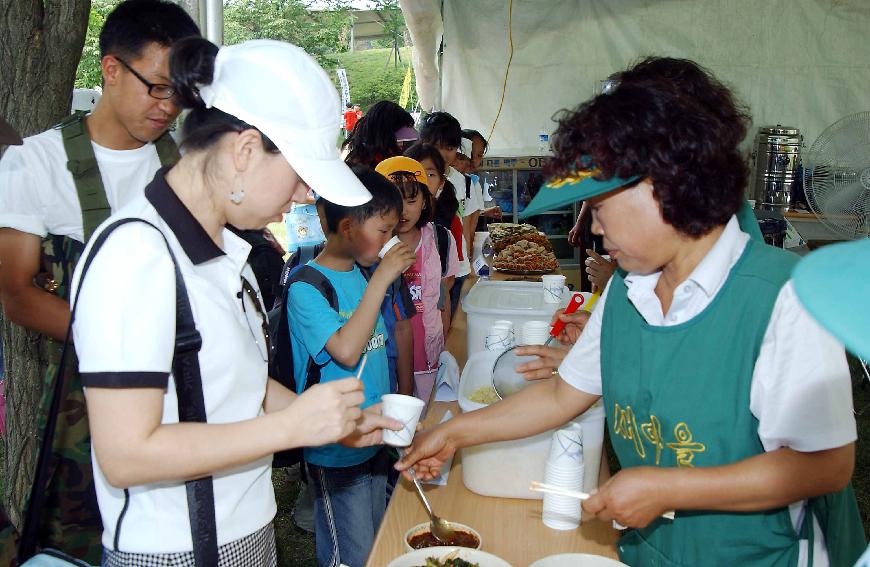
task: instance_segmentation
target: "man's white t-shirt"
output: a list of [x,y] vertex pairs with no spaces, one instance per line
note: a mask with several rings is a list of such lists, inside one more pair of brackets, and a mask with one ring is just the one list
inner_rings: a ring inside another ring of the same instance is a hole
[[[51,129],[25,139],[23,145],[9,147],[0,162],[0,227],[9,228],[43,237],[49,234],[68,236],[83,243],[83,233],[81,208],[72,175],[67,168],[67,158],[60,129]],[[139,195],[161,166],[157,152],[153,142],[132,150],[112,150],[92,143],[111,211],[117,210]]]
[[[852,405],[851,380],[843,346],[814,320],[798,301],[792,283],[788,282],[781,290],[776,300],[754,369],[750,394],[750,410],[758,421],[758,436],[766,452],[787,446],[797,451],[812,452],[840,447],[855,441],[857,434]],[[645,275],[630,273],[624,279],[630,301],[650,326],[673,326],[685,323],[701,313],[714,299],[724,284],[731,269],[741,257],[750,236],[741,231],[736,217],[732,217],[719,239],[687,279],[677,286],[670,309],[665,314],[654,289],[662,272]],[[602,395],[602,381],[600,361],[600,341],[604,309],[610,289],[611,279],[578,340],[559,367],[559,374],[566,382],[579,390],[595,395]],[[814,566],[828,566],[824,537],[814,518],[815,533]],[[803,501],[789,506],[796,530],[800,525],[805,508]],[[802,544],[800,566],[806,565],[806,550]]]

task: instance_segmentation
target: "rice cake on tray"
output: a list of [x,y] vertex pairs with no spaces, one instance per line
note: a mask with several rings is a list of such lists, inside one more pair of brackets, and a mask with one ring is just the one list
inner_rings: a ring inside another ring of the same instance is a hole
[[487,227],[494,247],[503,239],[520,234],[533,234],[539,232],[535,226],[528,224],[504,223],[490,223]]
[[511,238],[512,242],[498,251],[493,260],[493,268],[502,272],[526,275],[537,274],[545,274],[556,270],[559,266],[549,242],[541,233],[536,232],[526,238]]

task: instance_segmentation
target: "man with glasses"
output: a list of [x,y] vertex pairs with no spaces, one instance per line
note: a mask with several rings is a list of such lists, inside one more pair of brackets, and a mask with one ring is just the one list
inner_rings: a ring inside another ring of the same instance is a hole
[[[49,393],[56,374],[60,351],[69,323],[68,283],[86,242],[99,223],[142,191],[160,167],[171,165],[178,159],[178,151],[167,130],[180,112],[169,78],[169,51],[174,41],[200,32],[182,8],[166,0],[128,0],[119,4],[106,20],[99,39],[104,93],[90,115],[75,114],[54,128],[25,139],[23,146],[8,149],[0,163],[0,300],[8,320],[42,335],[49,358],[43,390]],[[62,374],[66,385],[55,441],[55,454],[47,504],[43,516],[44,545],[61,549],[94,564],[99,563],[101,527],[94,492],[90,458],[90,441],[76,361]],[[44,399],[42,409],[36,415],[46,416],[49,399]],[[118,285],[124,285],[124,274],[118,274]],[[17,377],[9,372],[6,378],[11,383]]]

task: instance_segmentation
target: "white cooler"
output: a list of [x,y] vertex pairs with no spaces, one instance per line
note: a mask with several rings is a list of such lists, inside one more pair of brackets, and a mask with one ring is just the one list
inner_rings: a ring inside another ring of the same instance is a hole
[[[545,465],[554,429],[534,436],[519,440],[490,443],[461,449],[463,480],[466,487],[477,494],[488,496],[529,499],[543,499],[542,493],[529,490],[530,481],[543,481]],[[583,491],[588,492],[598,486],[598,481],[603,440],[605,412],[601,400],[586,412],[573,420],[582,426],[584,473]],[[482,351],[470,357],[463,370],[460,380],[458,400],[461,409],[465,414],[487,406],[473,402],[467,398],[477,389],[490,384],[492,367],[499,353],[494,351]]]
[[544,301],[542,282],[478,280],[468,293],[462,300],[462,309],[467,315],[467,352],[469,356],[484,350],[487,330],[496,320],[511,320],[514,324],[515,333],[519,334],[523,323],[533,320],[541,320],[550,322],[556,309],[564,307],[570,299],[571,292],[564,287],[561,304],[548,303]]

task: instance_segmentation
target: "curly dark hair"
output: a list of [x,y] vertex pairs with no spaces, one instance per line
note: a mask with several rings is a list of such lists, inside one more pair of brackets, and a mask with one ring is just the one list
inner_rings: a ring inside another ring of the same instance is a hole
[[563,111],[558,118],[559,125],[554,136],[554,159],[549,162],[548,175],[564,176],[582,166],[581,157],[587,155],[599,170],[598,178],[641,176],[651,180],[665,220],[681,233],[697,238],[726,223],[741,206],[749,169],[737,146],[746,134],[749,121],[748,110],[734,98],[731,92],[708,71],[691,60],[650,57],[613,76],[617,83],[614,89],[585,102],[572,111]]
[[404,127],[414,128],[414,119],[408,112],[396,103],[384,100],[374,104],[356,124],[350,137],[343,143],[343,147],[350,148],[345,160],[349,165],[363,165],[373,169],[382,160],[402,154],[396,139],[395,132]]

